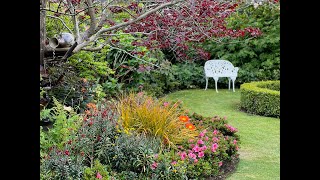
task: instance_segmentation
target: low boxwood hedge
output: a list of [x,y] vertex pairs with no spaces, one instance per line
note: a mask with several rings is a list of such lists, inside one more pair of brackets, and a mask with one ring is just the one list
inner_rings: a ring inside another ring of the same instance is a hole
[[245,110],[249,113],[265,116],[276,117],[280,117],[280,81],[278,80],[276,81],[258,81],[249,83],[245,83],[240,86],[241,96],[241,98],[240,107]]

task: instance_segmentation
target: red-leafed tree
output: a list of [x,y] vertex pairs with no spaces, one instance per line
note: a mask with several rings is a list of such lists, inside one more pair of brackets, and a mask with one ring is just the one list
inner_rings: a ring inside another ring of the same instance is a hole
[[[178,59],[188,58],[187,53],[189,47],[194,47],[199,55],[204,59],[209,59],[209,54],[200,48],[195,46],[197,43],[202,42],[206,39],[214,39],[219,42],[224,38],[249,37],[255,37],[261,34],[259,29],[248,27],[241,29],[227,29],[226,19],[235,11],[240,7],[244,7],[247,3],[242,0],[235,2],[231,1],[195,0],[47,0],[41,0],[41,24],[45,23],[44,17],[49,11],[55,14],[48,17],[59,19],[66,26],[66,24],[61,17],[66,16],[70,17],[73,27],[66,27],[75,37],[77,45],[73,50],[74,53],[84,50],[92,51],[101,49],[105,45],[111,43],[111,38],[118,30],[122,29],[124,33],[137,34],[143,34],[140,39],[131,44],[137,46],[142,45],[151,48],[159,48],[174,51]],[[45,34],[43,26],[41,26],[41,37],[42,51],[45,51]],[[56,6],[50,6],[54,2]]]

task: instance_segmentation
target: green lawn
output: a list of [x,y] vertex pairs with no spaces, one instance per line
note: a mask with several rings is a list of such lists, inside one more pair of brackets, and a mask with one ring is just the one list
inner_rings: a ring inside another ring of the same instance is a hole
[[165,97],[169,100],[174,100],[179,99],[183,101],[183,105],[192,112],[198,113],[202,115],[211,117],[217,115],[222,117],[226,116],[229,124],[237,128],[239,132],[241,142],[239,151],[240,155],[240,160],[236,172],[231,175],[227,180],[247,180],[251,179],[266,180],[273,180],[280,179],[280,119],[252,115],[239,111],[238,108],[240,101],[240,90],[236,88],[236,92],[229,91],[224,89],[220,89],[218,94],[212,89],[205,90],[203,89],[198,89],[194,90],[185,90],[172,93]]

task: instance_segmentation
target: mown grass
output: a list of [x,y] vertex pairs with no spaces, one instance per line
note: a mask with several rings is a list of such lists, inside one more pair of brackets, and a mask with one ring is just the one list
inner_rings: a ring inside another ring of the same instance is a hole
[[218,94],[212,89],[205,90],[201,89],[196,89],[194,90],[185,90],[172,93],[167,95],[165,98],[169,100],[182,100],[184,107],[188,108],[191,112],[195,112],[205,116],[211,117],[217,115],[222,117],[226,116],[229,123],[230,124],[238,129],[241,141],[239,153],[240,153],[240,161],[236,171],[227,178],[227,180],[248,180],[252,179],[267,180],[273,180],[280,179],[280,119],[260,116],[248,114],[239,110],[240,96],[240,90],[238,89],[234,92],[224,89],[220,89]]

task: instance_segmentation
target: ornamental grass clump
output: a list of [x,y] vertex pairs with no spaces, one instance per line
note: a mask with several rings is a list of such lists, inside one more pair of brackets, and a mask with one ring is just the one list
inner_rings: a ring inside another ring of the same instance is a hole
[[139,94],[130,93],[126,96],[122,96],[119,101],[120,121],[125,131],[133,130],[139,133],[143,133],[147,135],[161,138],[164,145],[173,146],[181,143],[185,140],[197,136],[197,130],[195,126],[189,122],[189,117],[185,116],[185,111],[181,107],[180,102],[170,103],[159,100],[143,94],[143,92],[137,93]]

